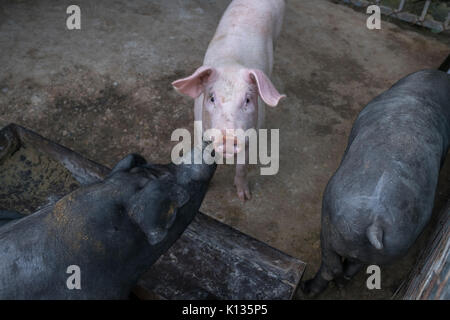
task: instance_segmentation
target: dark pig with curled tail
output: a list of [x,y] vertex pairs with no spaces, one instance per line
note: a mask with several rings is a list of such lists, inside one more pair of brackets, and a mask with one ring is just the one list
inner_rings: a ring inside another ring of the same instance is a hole
[[424,70],[410,75],[397,82],[394,86],[370,102],[361,112],[355,122],[349,138],[349,142],[340,166],[327,185],[323,198],[321,240],[322,262],[319,270],[313,279],[302,283],[303,292],[312,296],[322,292],[333,279],[340,285],[352,278],[364,264],[372,264],[381,265],[389,263],[405,255],[429,221],[432,212],[440,168],[448,151],[450,136],[450,75],[436,70]]

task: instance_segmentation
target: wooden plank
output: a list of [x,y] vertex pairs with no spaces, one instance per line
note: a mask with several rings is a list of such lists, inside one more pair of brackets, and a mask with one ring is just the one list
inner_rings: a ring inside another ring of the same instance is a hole
[[[305,269],[304,263],[199,212],[194,221],[170,250],[158,260],[146,274],[139,280],[138,285],[132,292],[141,299],[268,299],[291,299]],[[73,189],[73,182],[62,184],[52,180],[49,184],[47,174],[30,176],[30,172],[42,170],[39,166],[44,163],[48,167],[52,161],[69,172],[78,187],[98,181],[106,175],[110,169],[87,159],[67,148],[53,142],[25,128],[12,124],[0,130],[0,166],[9,165],[20,178],[21,185],[10,186],[5,184],[0,187],[0,208],[12,210],[19,210],[25,208],[32,212],[55,201]],[[10,157],[20,151],[20,147],[27,150],[26,155],[39,154],[39,161],[24,161],[21,167],[16,168]],[[29,195],[31,187],[40,189],[31,201]],[[17,201],[10,202],[12,192],[17,197]],[[55,170],[50,170],[49,176],[54,177],[51,173]],[[62,171],[61,176],[67,175]]]
[[138,286],[147,292],[151,292],[166,299],[291,299],[305,267],[304,263],[209,217],[199,212],[194,221],[172,248],[140,279]]
[[428,243],[419,257],[418,262],[412,270],[410,274],[397,291],[395,298],[410,300],[450,300],[450,200],[440,214],[434,231],[430,238]]

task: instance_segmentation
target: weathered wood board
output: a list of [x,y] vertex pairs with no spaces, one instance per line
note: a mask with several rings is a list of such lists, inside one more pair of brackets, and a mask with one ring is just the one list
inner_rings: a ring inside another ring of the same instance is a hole
[[[270,299],[286,299],[291,297],[298,282],[299,272],[303,272],[304,265],[281,252],[203,214],[198,214],[192,224],[185,232],[184,237],[180,238],[170,250],[140,279],[138,286],[148,292],[152,292],[169,299],[267,299],[270,294]],[[216,285],[220,281],[220,286]]]
[[417,262],[408,277],[403,283],[397,291],[395,298],[410,300],[450,300],[450,200],[440,214],[433,233],[430,236],[428,243],[419,257]]
[[[304,263],[199,212],[196,218],[181,237],[169,251],[159,259],[141,279],[133,292],[138,298],[146,299],[291,299],[305,269]],[[110,169],[94,162],[29,130],[11,123],[0,131],[0,173],[2,181],[0,185],[0,209],[14,210],[25,213],[30,213],[51,203],[80,186],[96,182],[106,175]]]

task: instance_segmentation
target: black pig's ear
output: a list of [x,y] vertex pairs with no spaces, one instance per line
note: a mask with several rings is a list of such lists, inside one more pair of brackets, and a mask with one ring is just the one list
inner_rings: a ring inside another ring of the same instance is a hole
[[152,180],[146,186],[130,199],[130,208],[128,213],[132,220],[142,231],[151,245],[155,245],[164,240],[169,229],[175,221],[178,209],[180,207],[187,203],[189,196],[187,192],[179,186],[168,181]]
[[189,196],[188,192],[178,185],[176,184],[171,184],[170,189],[170,193],[169,193],[171,201],[175,204],[178,208],[183,206],[188,202],[190,197]]
[[175,221],[178,213],[178,209],[186,204],[189,200],[189,195],[183,188],[173,183],[170,187],[169,196],[170,200],[168,206],[162,206],[160,216],[160,224],[166,231],[171,228]]
[[136,166],[143,165],[147,163],[145,159],[141,156],[137,154],[129,154],[117,163],[109,174],[108,176],[112,176],[111,175],[120,171],[127,171],[131,169]]

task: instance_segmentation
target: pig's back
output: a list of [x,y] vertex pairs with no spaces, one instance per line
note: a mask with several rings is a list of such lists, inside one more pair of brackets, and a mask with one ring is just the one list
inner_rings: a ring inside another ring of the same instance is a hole
[[230,63],[237,63],[250,68],[256,68],[264,71],[270,74],[271,70],[273,51],[273,42],[278,36],[281,30],[284,10],[284,1],[278,0],[235,0],[229,6],[222,17],[220,21],[214,36],[210,43],[204,60],[204,64],[213,66]]
[[[45,221],[41,218],[50,212],[52,207],[50,206],[44,208],[40,211],[16,221],[10,223],[0,228],[0,299],[11,299],[24,298],[31,295],[33,290],[40,291],[44,287],[48,285],[48,278],[44,275],[47,273],[52,273],[57,262],[56,258],[53,254],[54,248],[49,245]],[[34,287],[30,287],[30,283],[39,284]],[[63,270],[61,275],[65,276],[65,270]],[[64,283],[64,279],[60,280]]]
[[346,238],[359,243],[366,243],[366,232],[368,227],[377,222],[383,230],[385,246],[384,254],[392,256],[404,253],[420,233],[431,215],[440,167],[448,149],[450,134],[450,77],[444,73],[436,71],[421,71],[401,80],[392,88],[369,103],[356,120],[343,161],[327,187],[324,198],[331,219],[338,229],[347,231]]

